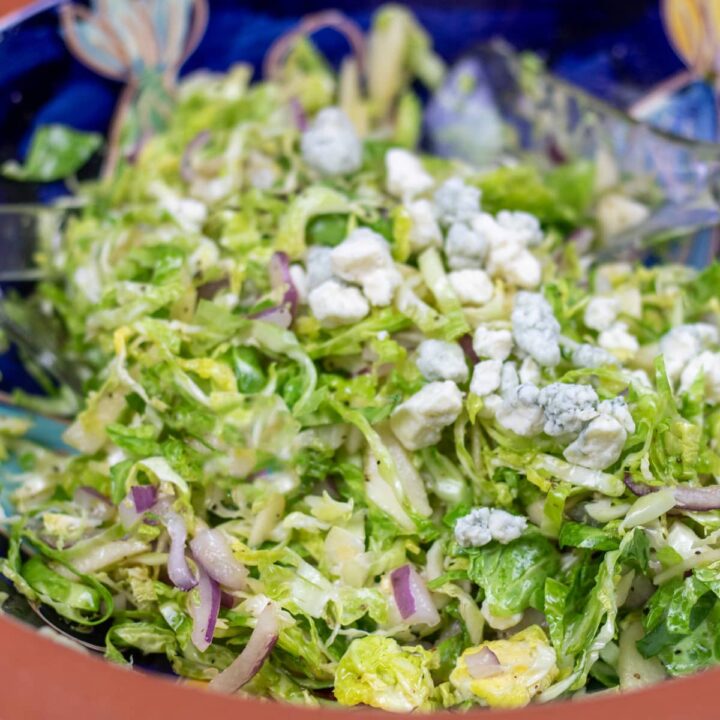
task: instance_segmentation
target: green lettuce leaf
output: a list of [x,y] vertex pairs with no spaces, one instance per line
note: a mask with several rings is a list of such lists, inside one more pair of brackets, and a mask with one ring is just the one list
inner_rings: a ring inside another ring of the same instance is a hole
[[577,161],[553,170],[543,175],[537,168],[527,165],[520,165],[495,169],[479,177],[476,183],[482,191],[482,207],[492,214],[504,209],[521,210],[536,215],[543,224],[571,227],[581,223],[588,210],[594,186],[594,166],[586,161]]
[[562,525],[558,541],[560,547],[572,547],[605,551],[616,550],[619,546],[620,542],[617,538],[601,529],[582,524],[583,523],[567,522]]
[[537,533],[529,533],[505,545],[494,543],[469,553],[468,577],[482,588],[491,614],[499,616],[508,616],[525,610],[530,606],[541,610],[544,605],[544,591],[546,579],[556,573],[560,564],[559,554],[548,539]]
[[637,551],[632,547],[639,542],[633,533],[625,536],[618,549],[606,552],[601,560],[595,560],[586,550],[584,557],[573,565],[561,580],[550,576],[545,584],[545,612],[552,642],[558,654],[562,678],[541,694],[542,701],[553,699],[585,685],[589,673],[602,652],[615,637],[618,611],[617,600],[617,587],[622,576],[623,558],[627,557],[632,565]]
[[23,166],[14,161],[6,161],[1,168],[2,175],[13,180],[28,182],[49,182],[67,178],[81,168],[101,146],[103,141],[102,136],[96,133],[86,133],[61,125],[49,125],[38,128],[34,134]]

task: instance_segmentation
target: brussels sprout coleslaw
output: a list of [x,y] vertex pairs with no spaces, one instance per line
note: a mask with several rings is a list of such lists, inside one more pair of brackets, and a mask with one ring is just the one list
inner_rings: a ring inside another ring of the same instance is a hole
[[162,654],[177,675],[223,690],[307,705],[365,705],[393,711],[516,707],[606,688],[630,689],[718,663],[716,640],[720,628],[720,265],[697,271],[674,265],[593,264],[572,239],[578,229],[598,235],[645,210],[638,202],[596,188],[594,167],[583,160],[555,167],[516,163],[482,170],[417,151],[421,106],[413,86],[436,87],[444,71],[424,32],[404,9],[390,6],[376,13],[362,65],[356,57],[335,73],[306,39],[289,48],[266,81],[250,83],[250,69],[239,65],[223,75],[195,74],[184,79],[170,125],[104,183],[82,183],[59,249],[40,258],[49,274],[31,299],[63,335],[64,351],[85,379],[87,397],[63,439],[75,452],[59,454],[30,445],[19,422],[0,426],[0,450],[19,454],[24,468],[11,499],[17,514],[4,520],[12,540],[0,570],[29,600],[51,607],[77,629],[104,628],[106,657],[123,665]]

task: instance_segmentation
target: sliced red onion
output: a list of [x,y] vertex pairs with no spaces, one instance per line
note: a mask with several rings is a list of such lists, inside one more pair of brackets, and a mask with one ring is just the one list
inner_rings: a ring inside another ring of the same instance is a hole
[[197,287],[197,296],[202,299],[211,300],[220,292],[230,287],[230,281],[226,276],[217,280],[205,283]]
[[461,337],[458,342],[463,350],[468,360],[474,365],[479,362],[479,358],[475,352],[473,346],[473,340],[471,335],[468,334]]
[[307,116],[304,109],[298,99],[293,97],[290,102],[290,105],[294,121],[296,126],[299,131],[304,132],[308,127],[308,123]]
[[284,287],[284,292],[282,300],[283,305],[289,306],[292,317],[296,316],[299,299],[299,293],[293,281],[290,271],[290,263],[288,255],[283,252],[275,252],[270,260],[269,269],[270,277],[273,287]]
[[706,511],[720,509],[720,485],[704,487],[699,488],[693,487],[678,487],[674,489],[674,493],[676,501],[676,507],[681,509],[693,511]]
[[118,505],[118,517],[122,526],[127,530],[135,526],[140,520],[142,516],[135,508],[130,496],[126,496]]
[[220,692],[233,693],[250,681],[261,668],[277,642],[279,634],[279,628],[276,608],[272,604],[268,604],[258,618],[257,623],[246,646],[238,657],[223,671],[209,683],[209,687]]
[[209,141],[211,136],[209,131],[202,131],[195,136],[187,145],[182,155],[180,171],[181,177],[188,183],[192,182],[195,178],[195,172],[192,166],[192,159],[194,154],[205,146]]
[[81,486],[76,489],[73,498],[76,503],[83,508],[90,514],[101,520],[105,520],[111,517],[115,511],[115,507],[109,498],[94,488],[89,486]]
[[199,532],[190,543],[191,550],[210,576],[222,585],[232,590],[242,590],[246,588],[248,572],[245,566],[235,559],[229,544],[222,531],[215,529],[206,529]]
[[574,244],[579,252],[584,253],[589,252],[595,237],[594,231],[588,227],[580,227],[573,231],[568,237],[568,242]]
[[390,577],[395,601],[401,616],[408,624],[426,624],[432,627],[440,622],[440,618],[424,580],[411,565],[407,564],[392,571]]
[[239,603],[239,599],[227,592],[221,591],[220,603],[223,608],[231,609],[235,607]]
[[503,673],[503,668],[494,652],[487,647],[483,647],[479,652],[470,655],[466,655],[464,659],[469,673],[474,679],[480,679],[493,677]]
[[152,485],[147,485],[143,486],[133,486],[131,489],[131,496],[137,513],[142,513],[152,508],[157,500],[157,488]]
[[411,591],[410,584],[410,578],[412,569],[408,564],[392,571],[391,576],[391,582],[396,603],[403,620],[413,615],[416,610],[416,605],[415,598]]
[[[143,519],[144,513],[154,507],[157,502],[157,489],[153,486],[133,486],[127,496],[118,504],[118,516],[122,526],[126,529],[130,529]],[[157,521],[150,518],[144,518],[145,523],[151,525],[156,525]],[[165,500],[163,502],[163,507],[157,508],[159,514],[163,513]]]
[[177,587],[186,591],[196,586],[198,582],[191,571],[185,556],[185,547],[187,536],[187,529],[184,519],[177,513],[168,509],[163,509],[161,516],[170,537],[170,546],[167,564],[168,575],[172,583]]
[[284,306],[282,307],[274,306],[267,309],[251,315],[250,318],[277,325],[282,328],[287,329],[292,325],[292,315],[288,307]]
[[191,635],[192,642],[200,652],[204,652],[210,645],[212,641],[221,603],[221,594],[219,584],[208,573],[200,560],[196,558],[198,570],[198,582],[199,604],[194,604],[190,598],[189,605],[189,611],[194,620]]
[[636,496],[644,496],[660,489],[649,486],[643,483],[639,483],[633,480],[629,473],[626,473],[624,477],[624,483],[629,490]]
[[[699,511],[706,511],[720,509],[720,485],[704,487],[694,487],[684,486],[672,488],[676,503],[675,507],[682,510]],[[627,473],[623,481],[632,493],[638,496],[644,496],[657,491],[662,488],[635,482]]]

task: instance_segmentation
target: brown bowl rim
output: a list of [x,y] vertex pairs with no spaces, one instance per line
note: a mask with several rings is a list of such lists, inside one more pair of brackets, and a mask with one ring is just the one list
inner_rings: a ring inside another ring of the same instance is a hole
[[[387,713],[370,710],[343,710],[302,708],[274,702],[219,695],[210,691],[163,677],[125,669],[52,641],[13,619],[0,616],[0,720],[126,720],[170,717],[174,720],[222,720],[226,718],[250,718],[254,720],[312,720],[321,717],[331,720],[351,715],[354,720],[375,720],[390,717]],[[512,711],[472,710],[467,716],[482,716],[500,720],[600,720],[650,717],[654,720],[718,720],[716,687],[720,686],[720,668],[686,678],[670,680],[650,688],[624,693],[610,693],[578,700],[539,705]],[[426,716],[430,718],[448,718],[451,713],[439,712]]]

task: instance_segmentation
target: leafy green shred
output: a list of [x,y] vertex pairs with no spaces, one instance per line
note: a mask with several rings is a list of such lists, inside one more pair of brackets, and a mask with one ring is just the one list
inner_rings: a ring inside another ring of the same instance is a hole
[[533,214],[545,224],[565,228],[581,225],[586,218],[591,208],[595,178],[594,165],[585,161],[577,161],[543,173],[535,167],[524,164],[492,170],[478,177],[476,183],[482,191],[483,205],[489,212],[497,212],[504,209],[519,210]]
[[14,161],[6,161],[1,168],[2,175],[13,180],[25,182],[48,182],[68,178],[84,166],[101,146],[103,141],[99,134],[82,132],[62,125],[48,125],[40,127],[35,131],[25,160],[22,165]]

